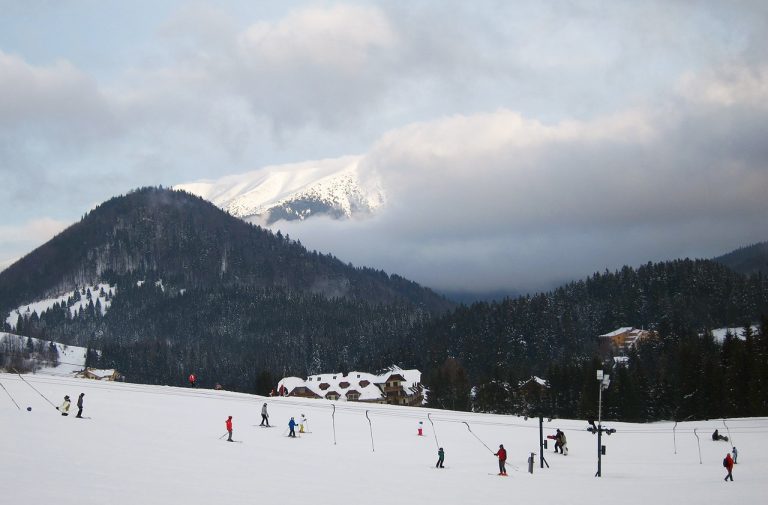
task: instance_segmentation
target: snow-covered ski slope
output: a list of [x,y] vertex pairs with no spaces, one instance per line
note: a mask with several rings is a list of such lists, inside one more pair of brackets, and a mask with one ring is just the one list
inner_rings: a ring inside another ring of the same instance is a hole
[[[21,407],[20,411],[0,387],[0,489],[3,503],[56,504],[109,503],[113,505],[185,504],[356,505],[381,504],[483,504],[512,503],[592,505],[596,503],[649,504],[682,504],[763,503],[768,489],[768,418],[725,420],[716,420],[679,423],[673,439],[673,423],[635,424],[607,423],[618,432],[604,439],[603,478],[596,478],[596,442],[583,421],[555,420],[545,424],[545,435],[562,428],[567,435],[570,455],[545,454],[551,468],[526,473],[526,457],[537,448],[538,424],[534,419],[343,402],[336,403],[334,444],[332,402],[263,397],[228,392],[93,381],[41,375],[24,376],[30,386],[12,374],[0,374],[0,382]],[[723,481],[722,459],[732,444],[709,439],[715,427],[726,436],[729,432],[740,452],[733,483]],[[57,405],[67,393],[74,402],[80,392],[85,392],[85,420],[61,416],[31,385]],[[494,450],[503,442],[510,455],[509,477],[496,477],[497,460],[461,421],[466,421],[476,436]],[[294,439],[286,437],[288,419],[306,414],[311,432]],[[260,408],[266,400],[274,429],[259,428]],[[437,456],[435,433],[446,452],[445,470],[434,469]],[[233,415],[235,444],[222,441],[227,416]],[[419,420],[424,422],[425,437],[416,436]],[[373,429],[373,442],[365,414],[367,408]],[[700,436],[701,464],[694,427]],[[430,412],[435,430],[426,416]]]

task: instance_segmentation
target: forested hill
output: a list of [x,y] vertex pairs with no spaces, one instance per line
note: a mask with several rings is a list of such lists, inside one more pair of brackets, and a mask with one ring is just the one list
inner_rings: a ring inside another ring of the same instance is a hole
[[745,274],[750,274],[761,273],[768,276],[768,242],[761,242],[749,246],[743,247],[714,259],[714,261],[725,265],[737,272]]
[[[552,400],[551,411],[561,415],[591,415],[594,369],[613,366],[597,360],[598,335],[626,326],[657,330],[660,337],[644,355],[643,367],[649,375],[643,379],[648,401],[642,416],[638,414],[634,418],[651,419],[672,414],[677,401],[694,392],[698,381],[691,380],[685,385],[680,384],[679,366],[693,367],[701,374],[719,360],[718,347],[708,335],[707,329],[754,325],[768,314],[768,278],[761,275],[744,276],[714,261],[684,259],[595,274],[584,280],[568,284],[550,292],[460,308],[443,317],[428,321],[415,332],[414,340],[426,350],[422,367],[431,371],[426,383],[451,384],[450,389],[434,388],[432,398],[436,406],[449,405],[455,408],[470,408],[461,389],[471,385],[491,387],[492,393],[480,386],[473,408],[496,411],[519,412],[520,405],[513,405],[509,388],[498,388],[499,384],[514,385],[534,374],[552,380],[561,398]],[[653,387],[675,392],[676,398],[666,398],[665,409],[653,404]],[[766,361],[764,355],[745,351],[740,355],[745,361],[738,366],[751,366],[746,360]],[[732,412],[714,405],[710,412]],[[765,412],[767,404],[753,412]],[[618,418],[626,414],[617,409]],[[732,388],[743,390],[742,384]]]
[[374,303],[409,303],[428,311],[444,311],[453,305],[432,291],[398,276],[367,268],[354,268],[331,256],[309,251],[299,243],[231,216],[203,199],[184,192],[153,188],[145,188],[109,200],[88,213],[83,219],[0,273],[0,311],[5,312],[21,304],[109,278],[114,279],[121,277],[161,279],[166,286],[182,289],[234,286],[269,289],[276,288],[332,298],[342,297]]

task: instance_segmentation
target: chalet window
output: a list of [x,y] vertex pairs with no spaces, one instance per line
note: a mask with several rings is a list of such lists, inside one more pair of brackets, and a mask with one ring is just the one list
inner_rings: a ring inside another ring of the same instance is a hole
[[357,374],[357,378],[360,378],[361,377],[360,374]]
[[336,379],[338,377],[335,375],[334,374],[333,379]]

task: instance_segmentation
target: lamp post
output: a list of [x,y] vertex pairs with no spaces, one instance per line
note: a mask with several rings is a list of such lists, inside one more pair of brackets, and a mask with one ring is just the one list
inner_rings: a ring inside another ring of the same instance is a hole
[[602,434],[604,430],[608,434],[615,432],[615,429],[603,429],[601,422],[602,398],[602,391],[610,386],[610,375],[604,374],[603,370],[597,370],[596,375],[599,385],[598,423],[597,429],[589,431],[597,432],[598,437],[597,440],[597,454],[598,460],[597,471],[595,475],[597,477],[601,477]]

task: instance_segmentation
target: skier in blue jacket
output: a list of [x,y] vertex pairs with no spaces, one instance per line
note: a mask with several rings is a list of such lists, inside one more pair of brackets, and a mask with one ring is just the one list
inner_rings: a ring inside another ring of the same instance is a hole
[[289,428],[289,437],[296,437],[295,433],[295,429],[296,423],[293,417],[292,416],[288,424]]

